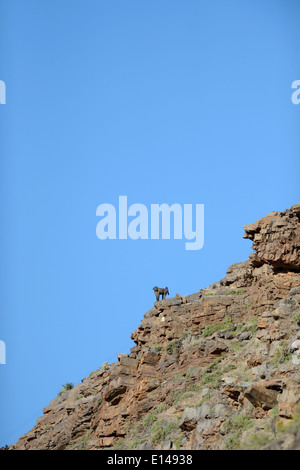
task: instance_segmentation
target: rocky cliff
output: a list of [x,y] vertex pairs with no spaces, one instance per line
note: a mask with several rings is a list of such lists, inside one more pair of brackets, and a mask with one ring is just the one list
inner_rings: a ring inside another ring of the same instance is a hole
[[157,302],[144,316],[141,324],[131,336],[135,344],[129,354],[119,354],[117,363],[105,363],[75,387],[67,386],[43,411],[34,428],[18,440],[10,449],[167,449],[300,449],[300,413],[297,407],[300,397],[300,203],[283,212],[274,212],[253,224],[246,225],[244,237],[253,240],[253,252],[247,261],[230,266],[224,278],[192,295],[174,297]]

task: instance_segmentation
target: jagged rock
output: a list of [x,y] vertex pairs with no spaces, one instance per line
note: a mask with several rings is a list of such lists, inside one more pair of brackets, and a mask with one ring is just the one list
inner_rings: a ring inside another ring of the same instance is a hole
[[295,411],[296,406],[300,400],[300,379],[296,380],[295,378],[290,378],[284,385],[284,389],[282,393],[278,398],[279,406],[279,416],[286,418],[292,418]]
[[104,395],[104,399],[108,402],[109,402],[113,405],[114,405],[118,404],[124,394],[127,390],[127,387],[124,385],[120,385],[116,387],[111,389]]
[[212,341],[208,341],[205,346],[205,353],[213,355],[218,356],[227,351],[228,351],[228,346],[223,342],[215,340],[210,340]]
[[273,212],[254,224],[246,225],[244,227],[245,232],[244,237],[254,241],[252,248],[256,252],[250,255],[250,260],[253,265],[261,265],[265,263],[270,264],[274,267],[295,270],[300,270],[300,248],[299,243],[300,235],[299,204],[282,213],[278,212]]
[[275,389],[268,388],[263,384],[251,384],[244,392],[246,398],[251,402],[254,407],[260,407],[264,410],[269,410],[275,407],[278,403],[278,391],[274,390]]
[[186,408],[181,418],[179,423],[179,427],[183,430],[188,431],[194,430],[196,426],[199,420],[200,420],[201,412],[199,408],[194,408],[190,407],[192,408]]

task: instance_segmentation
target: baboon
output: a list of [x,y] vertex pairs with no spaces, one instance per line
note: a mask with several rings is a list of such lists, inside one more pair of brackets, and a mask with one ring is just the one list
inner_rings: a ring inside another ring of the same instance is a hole
[[156,301],[159,301],[160,295],[162,296],[162,299],[165,299],[166,295],[169,295],[169,292],[168,287],[164,288],[159,288],[155,286],[156,287],[153,287],[154,292],[156,297]]

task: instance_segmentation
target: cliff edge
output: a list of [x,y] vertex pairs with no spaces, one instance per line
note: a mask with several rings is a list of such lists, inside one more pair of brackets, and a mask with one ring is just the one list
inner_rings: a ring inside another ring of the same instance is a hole
[[76,386],[65,389],[46,407],[32,430],[21,437],[11,450],[124,449],[205,449],[300,449],[300,413],[298,407],[300,394],[300,203],[283,212],[273,212],[255,223],[246,225],[244,238],[253,240],[253,252],[246,261],[230,266],[224,278],[192,295],[169,298],[155,303],[131,337],[135,344],[129,354],[119,354],[117,361],[111,364],[105,363]]

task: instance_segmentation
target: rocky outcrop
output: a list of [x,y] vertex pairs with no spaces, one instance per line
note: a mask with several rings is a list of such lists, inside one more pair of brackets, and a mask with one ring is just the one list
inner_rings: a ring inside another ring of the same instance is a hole
[[230,266],[224,278],[192,295],[175,297],[155,302],[131,337],[135,343],[129,354],[119,354],[117,361],[111,364],[106,363],[75,387],[64,391],[47,406],[31,431],[20,438],[11,449],[202,449],[300,448],[299,432],[288,424],[294,423],[300,396],[299,363],[295,346],[300,339],[300,267],[299,260],[300,220],[300,204],[282,212],[274,212],[261,220],[245,227],[245,237],[253,240],[253,252],[247,261]]
[[251,264],[259,266],[266,263],[271,265],[275,268],[279,268],[291,270],[300,270],[299,224],[300,214],[300,204],[296,204],[290,209],[283,213],[279,212],[272,212],[262,219],[252,224],[244,225],[245,233],[244,237],[253,240],[253,249],[256,252],[250,256]]

